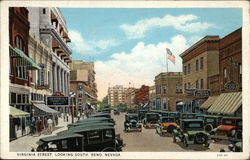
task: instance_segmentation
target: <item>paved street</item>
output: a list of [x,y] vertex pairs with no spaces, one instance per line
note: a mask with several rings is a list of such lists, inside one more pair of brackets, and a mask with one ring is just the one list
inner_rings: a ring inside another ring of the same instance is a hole
[[125,113],[121,113],[120,115],[113,115],[112,113],[112,116],[116,122],[116,134],[121,134],[121,137],[126,145],[123,149],[123,151],[128,152],[138,152],[142,151],[149,152],[149,151],[154,152],[162,152],[160,151],[169,152],[189,152],[199,151],[212,152],[219,152],[220,148],[225,148],[230,143],[226,141],[222,141],[219,143],[213,143],[210,145],[210,149],[206,149],[205,147],[197,146],[191,145],[187,148],[183,147],[183,145],[178,143],[174,143],[171,141],[173,141],[171,136],[162,136],[162,137],[157,134],[156,135],[155,129],[145,129],[143,128],[142,132],[133,131],[128,133],[126,133],[122,130],[124,129],[123,125]]

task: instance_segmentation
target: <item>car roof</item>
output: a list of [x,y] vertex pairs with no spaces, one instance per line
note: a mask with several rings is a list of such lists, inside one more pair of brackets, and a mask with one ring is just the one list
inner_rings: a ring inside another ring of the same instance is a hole
[[81,119],[83,120],[79,120],[75,123],[83,122],[92,121],[98,121],[105,120],[109,120],[112,118],[100,117],[88,117],[90,118]]
[[95,126],[91,125],[93,126],[89,126],[83,127],[84,126],[75,127],[71,129],[65,130],[57,133],[58,135],[62,135],[72,133],[82,132],[96,130],[110,129],[114,129],[114,127],[112,126],[103,125],[101,126]]
[[61,139],[65,139],[74,138],[83,137],[83,135],[74,133],[71,134],[59,135],[46,137],[42,138],[39,139],[39,141],[47,142],[61,140]]
[[89,125],[96,126],[114,126],[114,123],[102,122],[98,122],[96,123],[79,123],[75,125],[71,125],[73,126],[69,129],[77,128],[78,127],[82,127],[80,128],[84,127],[91,126]]
[[93,124],[91,125],[96,124],[100,124],[98,123],[105,124],[109,124],[109,123],[114,125],[114,123],[106,121],[86,121],[86,122],[72,123],[67,125],[70,126],[75,126],[84,125],[88,125]]

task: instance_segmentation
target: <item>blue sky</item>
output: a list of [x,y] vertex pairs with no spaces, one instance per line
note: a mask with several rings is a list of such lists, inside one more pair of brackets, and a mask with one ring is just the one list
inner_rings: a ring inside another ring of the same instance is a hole
[[66,20],[70,37],[73,41],[70,45],[73,51],[72,56],[73,60],[94,61],[95,63],[97,87],[99,99],[106,95],[108,85],[112,86],[116,84],[121,84],[127,87],[129,82],[138,88],[141,84],[152,85],[155,76],[161,72],[166,71],[165,48],[169,48],[176,55],[176,65],[169,63],[169,71],[182,71],[182,63],[181,59],[178,55],[193,44],[206,35],[219,35],[221,38],[242,26],[242,10],[238,8],[162,8],[87,8],[60,8]]

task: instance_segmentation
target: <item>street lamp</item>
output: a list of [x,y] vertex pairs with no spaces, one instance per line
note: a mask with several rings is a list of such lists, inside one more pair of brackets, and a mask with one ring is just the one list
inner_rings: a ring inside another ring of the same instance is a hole
[[69,99],[70,99],[71,110],[72,122],[73,124],[74,122],[74,111],[73,104],[74,106],[73,101],[73,97],[75,97],[75,93],[74,92],[70,92],[69,95],[70,95]]

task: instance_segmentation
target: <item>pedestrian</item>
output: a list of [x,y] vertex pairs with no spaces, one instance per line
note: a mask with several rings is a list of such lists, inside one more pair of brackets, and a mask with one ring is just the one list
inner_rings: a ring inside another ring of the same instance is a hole
[[49,117],[47,121],[48,129],[48,133],[51,134],[52,134],[53,130],[53,120],[50,118]]
[[40,137],[42,130],[43,132],[44,126],[42,121],[39,116],[36,124],[37,126],[37,130],[39,134]]
[[32,117],[31,124],[31,135],[34,135],[36,130],[36,124],[35,119],[36,118]]

